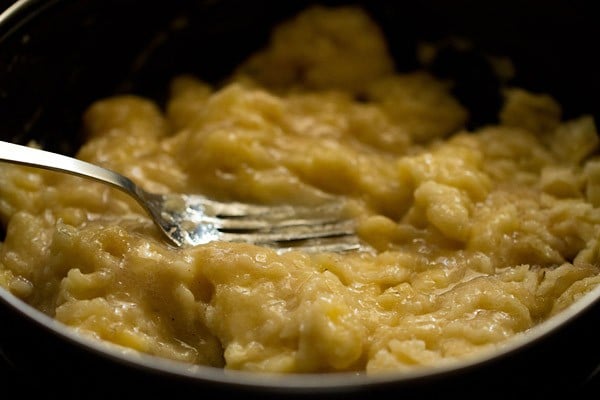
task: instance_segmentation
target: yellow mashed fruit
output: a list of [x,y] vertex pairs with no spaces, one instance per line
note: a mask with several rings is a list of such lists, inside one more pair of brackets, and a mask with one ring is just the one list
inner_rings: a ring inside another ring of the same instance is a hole
[[408,371],[460,360],[497,347],[562,311],[600,284],[600,160],[597,156],[598,136],[591,115],[563,121],[560,104],[547,95],[507,86],[498,123],[467,131],[469,113],[451,93],[452,85],[424,71],[397,73],[382,32],[364,11],[351,7],[312,7],[276,27],[267,46],[250,57],[218,87],[189,75],[174,77],[165,106],[133,94],[101,99],[90,106],[83,117],[86,138],[76,157],[123,173],[148,190],[156,192],[201,193],[217,199],[267,204],[317,204],[337,196],[347,200],[365,250],[311,253],[300,251],[278,252],[268,247],[217,241],[191,248],[176,248],[168,244],[139,205],[125,194],[102,184],[59,173],[11,165],[0,165],[0,217],[7,233],[0,247],[0,285],[32,306],[80,332],[134,350],[180,361],[238,370],[269,372]]

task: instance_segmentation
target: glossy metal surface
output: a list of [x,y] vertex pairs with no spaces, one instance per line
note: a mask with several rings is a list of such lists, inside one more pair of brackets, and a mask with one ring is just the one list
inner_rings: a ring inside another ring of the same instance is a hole
[[265,206],[233,202],[220,202],[198,195],[179,194],[175,193],[159,194],[148,192],[144,190],[127,177],[102,167],[71,157],[31,147],[0,141],[0,161],[13,163],[65,173],[111,185],[135,199],[155,222],[170,243],[178,247],[191,247],[217,240],[258,244],[275,248],[282,252],[298,248],[308,252],[325,251],[341,251],[358,250],[362,248],[354,229],[354,220],[342,217],[343,204],[335,201],[315,207],[298,207],[289,205],[277,206]]

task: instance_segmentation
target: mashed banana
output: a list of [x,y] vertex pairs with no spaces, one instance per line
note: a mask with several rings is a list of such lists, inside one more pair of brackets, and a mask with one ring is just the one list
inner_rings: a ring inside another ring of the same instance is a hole
[[240,370],[280,372],[401,371],[448,362],[492,349],[563,310],[600,283],[600,163],[597,132],[591,116],[562,121],[560,105],[545,95],[507,87],[499,124],[466,131],[468,112],[451,94],[449,84],[424,72],[396,73],[380,29],[361,9],[312,7],[276,29],[268,46],[248,59],[223,85],[215,88],[191,76],[175,77],[165,110],[151,100],[131,95],[99,100],[85,112],[86,142],[76,156],[126,174],[146,189],[157,192],[203,193],[215,198],[271,204],[288,203],[316,204],[338,195],[351,201],[360,236],[371,249],[359,252],[310,254],[295,251],[279,254],[272,249],[244,244],[215,242],[190,249],[171,248],[134,200],[109,187],[63,174],[9,165],[0,165],[0,215],[7,234],[0,248],[0,285],[41,311],[85,334],[146,353],[186,362]]

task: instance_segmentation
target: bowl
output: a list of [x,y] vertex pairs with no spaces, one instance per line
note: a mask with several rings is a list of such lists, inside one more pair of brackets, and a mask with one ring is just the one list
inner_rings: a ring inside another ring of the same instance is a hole
[[[274,25],[316,1],[224,1],[178,0],[149,2],[130,0],[18,0],[0,15],[0,130],[3,140],[22,144],[34,139],[47,149],[71,155],[81,146],[81,115],[94,100],[115,94],[134,93],[165,102],[166,84],[174,75],[191,72],[210,82],[219,82],[265,41]],[[309,374],[274,376],[183,364],[132,352],[124,352],[78,335],[0,288],[0,358],[4,365],[3,375],[21,391],[42,384],[48,391],[71,397],[84,392],[93,397],[157,394],[212,394],[238,398],[345,398],[458,395],[464,397],[491,397],[517,393],[541,395],[590,387],[597,379],[600,357],[598,318],[600,314],[600,286],[555,317],[535,327],[500,350],[447,366],[410,373],[373,376],[355,373]],[[474,52],[451,48],[431,66],[433,72],[457,80],[456,96],[474,112],[470,127],[482,126],[494,120],[499,107],[497,78],[484,61],[487,54],[510,57],[518,74],[511,78],[514,84],[535,91],[549,92],[563,105],[565,117],[589,114],[598,120],[600,108],[595,96],[600,89],[600,64],[593,51],[600,30],[587,2],[498,1],[488,2],[455,1],[393,2],[365,2],[322,1],[325,5],[359,4],[366,8],[380,24],[388,39],[399,70],[410,70],[417,65],[417,44],[422,40],[437,42],[451,36],[468,38],[478,51]]]

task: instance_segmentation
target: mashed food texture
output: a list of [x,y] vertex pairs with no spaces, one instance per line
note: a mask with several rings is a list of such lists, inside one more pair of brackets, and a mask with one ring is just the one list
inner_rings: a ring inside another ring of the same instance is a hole
[[11,165],[0,165],[0,217],[7,233],[0,247],[0,285],[29,304],[80,332],[130,349],[184,362],[257,372],[408,371],[464,359],[495,348],[563,310],[600,283],[600,163],[597,132],[591,115],[563,121],[560,105],[547,95],[507,86],[498,123],[466,131],[469,112],[451,94],[452,85],[423,71],[397,73],[380,28],[361,9],[312,7],[276,28],[267,47],[253,54],[218,87],[190,75],[174,77],[166,106],[135,95],[101,99],[90,106],[84,116],[86,140],[76,157],[121,172],[152,192],[202,193],[217,199],[272,204],[317,204],[336,195],[350,201],[366,251],[336,253],[276,252],[270,248],[238,243],[215,242],[183,250],[169,246],[140,207],[124,194],[105,185],[63,174]]

